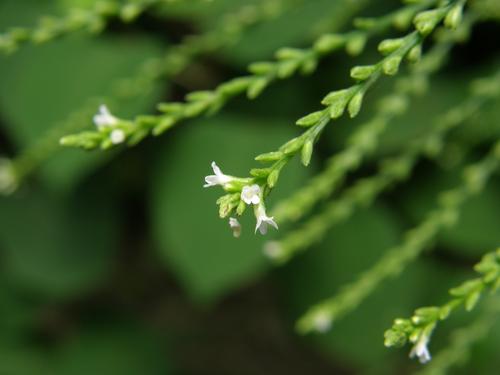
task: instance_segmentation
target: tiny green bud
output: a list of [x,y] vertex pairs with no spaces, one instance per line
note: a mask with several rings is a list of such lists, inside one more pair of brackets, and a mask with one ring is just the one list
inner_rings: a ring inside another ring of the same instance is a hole
[[276,184],[279,178],[280,172],[281,170],[277,168],[270,173],[267,179],[267,183],[270,188],[273,188]]
[[345,37],[341,35],[335,34],[327,34],[322,36],[315,42],[314,46],[314,50],[320,53],[327,53],[337,49],[341,47],[345,44]]
[[420,60],[422,53],[422,48],[421,44],[419,44],[411,49],[407,55],[408,62],[409,61],[413,63],[417,62]]
[[296,137],[286,143],[280,147],[280,151],[284,153],[285,154],[292,154],[294,153],[302,147],[302,140],[300,137]]
[[257,178],[267,178],[269,175],[271,171],[271,169],[269,168],[255,168],[250,170],[250,175]]
[[374,18],[363,17],[359,17],[354,19],[354,26],[359,29],[369,30],[377,26],[378,20]]
[[439,22],[441,21],[443,12],[442,9],[435,9],[421,12],[415,17],[414,22],[415,26],[419,32],[423,35],[427,35],[431,33]]
[[458,4],[454,6],[453,6],[449,12],[447,14],[444,21],[445,26],[452,29],[456,29],[459,25],[461,23],[463,12],[463,6],[462,4]]
[[299,67],[300,61],[296,60],[285,60],[287,61],[280,62],[278,66],[277,72],[277,76],[282,79],[286,78],[292,75],[296,70]]
[[176,118],[169,116],[162,118],[158,124],[153,129],[152,133],[156,136],[161,134],[165,131],[172,127],[176,122]]
[[239,77],[241,78],[236,78],[222,84],[218,87],[218,91],[219,91],[224,94],[236,94],[244,91],[248,88],[250,81],[247,77]]
[[250,65],[248,69],[251,73],[258,75],[263,75],[268,73],[274,70],[275,66],[275,63],[271,62],[255,62]]
[[254,99],[266,88],[269,83],[268,79],[264,77],[262,77],[254,80],[249,86],[247,91],[247,95],[249,99]]
[[364,94],[363,92],[359,91],[350,101],[348,105],[348,111],[351,118],[352,118],[356,117],[359,113],[362,105]]
[[392,53],[399,49],[404,43],[404,38],[398,38],[396,39],[387,39],[381,42],[378,46],[378,51],[384,55],[387,55]]
[[368,65],[364,66],[357,66],[351,69],[351,70],[350,74],[352,78],[361,81],[363,81],[369,78],[377,69],[377,67],[373,65]]
[[296,125],[307,127],[314,125],[319,122],[324,115],[324,111],[317,111],[303,117],[296,122]]
[[142,9],[140,5],[138,4],[134,4],[130,3],[125,5],[122,9],[120,13],[120,17],[123,21],[127,22],[131,22],[132,21],[141,13]]
[[241,199],[236,209],[236,213],[240,216],[243,214],[246,208],[246,205],[244,201],[242,200]]
[[363,50],[366,44],[367,38],[365,34],[366,33],[358,32],[349,37],[349,38],[346,44],[346,49],[349,54],[355,56],[360,54]]
[[344,112],[348,102],[352,96],[353,90],[351,89],[346,89],[338,91],[332,92],[323,99],[322,104],[329,106],[329,112],[332,119],[338,118],[342,116]]
[[278,50],[275,55],[278,60],[281,60],[296,59],[300,58],[304,53],[302,50],[293,48],[286,47]]
[[313,140],[309,139],[311,140],[306,141],[303,147],[302,146],[301,158],[302,164],[307,167],[310,163],[312,155],[314,145]]
[[256,161],[265,162],[273,162],[281,159],[284,157],[283,153],[278,151],[279,152],[271,152],[258,155],[255,159]]
[[397,74],[400,64],[402,60],[402,58],[403,57],[395,55],[397,56],[391,56],[385,59],[382,64],[383,70],[386,75],[392,75],[390,76]]
[[186,95],[186,100],[189,102],[204,101],[214,96],[213,92],[209,91],[194,91]]

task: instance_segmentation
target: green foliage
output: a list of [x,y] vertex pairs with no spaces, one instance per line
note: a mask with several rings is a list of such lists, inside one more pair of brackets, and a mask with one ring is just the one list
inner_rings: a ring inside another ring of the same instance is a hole
[[[291,131],[273,121],[263,121],[258,128],[246,118],[227,116],[218,116],[209,121],[204,128],[179,135],[173,149],[158,155],[158,162],[153,171],[152,181],[153,191],[152,211],[155,234],[161,257],[178,277],[192,299],[198,302],[212,302],[231,291],[260,276],[268,267],[264,257],[254,249],[261,247],[263,243],[253,233],[253,225],[247,222],[243,222],[242,242],[236,242],[228,234],[229,224],[217,221],[213,211],[213,203],[198,193],[202,185],[200,177],[205,174],[209,160],[207,155],[236,170],[243,170],[248,167],[247,155],[253,151],[267,148],[279,139],[290,135]],[[305,171],[296,165],[283,176],[287,187],[284,191],[280,191],[281,198],[305,181]],[[266,136],[265,140],[260,137],[262,129],[266,129]],[[189,151],[194,146],[198,149],[197,154]],[[192,198],[188,200],[181,198],[188,193]]]
[[[410,0],[398,6],[391,1],[219,0],[210,1],[128,0],[6,0],[0,4],[0,51],[7,55],[0,62],[0,194],[0,243],[2,275],[0,279],[1,374],[30,374],[307,373],[316,374],[346,372],[374,375],[412,372],[401,352],[386,350],[380,335],[394,318],[445,293],[444,287],[469,276],[470,265],[485,248],[498,248],[498,173],[500,154],[498,46],[494,43],[500,19],[495,0]],[[487,253],[475,268],[480,275],[451,290],[451,299],[443,305],[419,308],[411,319],[398,319],[386,335],[386,346],[414,345],[409,355],[427,363],[431,358],[428,346],[437,323],[454,316],[438,333],[452,333],[449,345],[437,334],[432,344],[444,348],[422,372],[441,375],[465,364],[464,373],[494,373],[498,367],[494,352],[499,340],[485,335],[493,329],[498,306],[485,304],[484,314],[459,314],[459,306],[471,311],[488,291],[499,288],[500,252]],[[477,315],[476,323],[458,331],[454,327]],[[222,187],[223,196],[205,188]],[[322,333],[303,338],[295,333]]]
[[500,286],[500,248],[496,251],[486,254],[482,259],[474,268],[482,277],[469,280],[450,290],[450,295],[454,298],[443,305],[419,308],[410,319],[396,319],[392,328],[385,332],[385,345],[389,347],[396,346],[404,346],[406,342],[417,343],[416,346],[423,340],[427,343],[436,325],[439,321],[448,319],[450,315],[457,307],[462,306],[468,311],[472,310],[475,307],[483,293],[488,290],[495,292]]

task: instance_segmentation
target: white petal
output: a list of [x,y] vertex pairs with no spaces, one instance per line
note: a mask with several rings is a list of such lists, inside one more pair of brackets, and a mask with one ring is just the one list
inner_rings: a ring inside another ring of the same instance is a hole
[[241,229],[241,225],[239,222],[236,218],[230,217],[229,220],[229,224],[231,229],[232,229],[234,237],[236,238],[240,237],[242,228]]
[[124,142],[126,138],[125,133],[123,130],[120,129],[116,129],[112,131],[110,135],[111,142],[116,145]]
[[259,204],[261,197],[260,199],[261,190],[259,186],[260,185],[255,184],[254,185],[248,186],[244,186],[241,192],[241,199],[247,204]]
[[211,164],[212,169],[216,176],[223,175],[222,171],[221,170],[217,165],[214,160]]

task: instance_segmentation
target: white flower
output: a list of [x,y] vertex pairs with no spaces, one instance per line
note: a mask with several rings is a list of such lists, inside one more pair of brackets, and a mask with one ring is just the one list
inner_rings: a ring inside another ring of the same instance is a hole
[[325,311],[318,311],[313,318],[313,324],[316,331],[320,333],[325,333],[330,330],[332,323],[332,319],[330,314]]
[[258,229],[263,236],[267,233],[267,229],[268,225],[270,225],[277,229],[278,229],[278,225],[276,223],[273,219],[273,217],[268,217],[266,213],[264,205],[263,206],[262,201],[260,204],[256,205],[254,210],[257,221],[255,231],[255,233]]
[[231,229],[232,229],[234,237],[236,238],[240,237],[242,228],[241,229],[241,225],[239,222],[236,218],[230,217],[229,220],[229,224]]
[[113,116],[109,110],[106,105],[101,105],[98,112],[93,118],[93,120],[95,124],[98,129],[99,130],[105,127],[108,127],[113,126],[117,124],[119,120],[114,116]]
[[284,255],[283,253],[283,249],[278,241],[270,241],[264,244],[263,251],[264,255],[271,259],[278,259]]
[[126,138],[125,132],[121,129],[116,129],[111,132],[110,137],[111,142],[116,145],[124,142]]
[[205,177],[205,182],[207,183],[203,186],[205,187],[210,187],[219,185],[223,187],[234,179],[233,177],[223,174],[220,169],[215,162],[212,162],[211,166],[213,170],[214,174],[215,175],[210,175]]
[[254,185],[248,186],[248,185],[243,187],[241,194],[241,199],[247,204],[259,204],[261,199],[260,197],[261,193],[261,189],[259,185],[255,184]]
[[410,353],[410,358],[418,357],[420,363],[424,364],[430,361],[431,360],[431,356],[430,354],[427,346],[429,341],[429,336],[425,334],[421,334],[418,340],[413,347]]

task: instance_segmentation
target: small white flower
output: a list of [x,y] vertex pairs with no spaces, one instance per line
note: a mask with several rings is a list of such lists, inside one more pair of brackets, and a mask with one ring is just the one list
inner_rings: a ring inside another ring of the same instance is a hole
[[126,138],[125,132],[121,129],[116,129],[111,132],[110,137],[111,142],[116,145],[124,142]]
[[232,217],[230,217],[229,220],[229,225],[233,232],[233,236],[236,238],[239,238],[242,230],[241,225],[237,219]]
[[266,213],[264,205],[263,206],[262,201],[260,204],[256,205],[254,210],[257,221],[255,231],[255,233],[258,229],[263,236],[267,233],[267,227],[270,225],[277,229],[278,229],[278,225],[276,223],[273,219],[273,217],[268,217]]
[[315,315],[313,319],[313,324],[316,331],[320,333],[325,333],[330,330],[332,323],[332,319],[330,314],[325,311],[318,311]]
[[263,250],[264,255],[271,259],[279,259],[283,254],[283,249],[278,241],[270,241],[266,243],[265,244]]
[[420,363],[424,364],[430,361],[431,360],[431,356],[430,354],[427,346],[429,341],[429,336],[425,334],[421,334],[418,340],[413,347],[410,353],[410,358],[418,357]]
[[260,197],[261,193],[261,189],[259,185],[255,184],[254,185],[248,186],[248,185],[243,187],[241,194],[241,199],[247,204],[255,204],[253,205],[259,204],[261,199]]
[[223,174],[222,172],[215,162],[212,162],[211,166],[213,170],[214,174],[215,175],[210,175],[205,177],[205,181],[206,183],[204,186],[205,188],[219,185],[223,187],[234,179],[233,177]]
[[106,105],[101,105],[98,112],[93,118],[94,123],[98,129],[99,130],[105,127],[108,127],[113,126],[117,124],[119,120],[114,116],[113,116],[109,110]]

